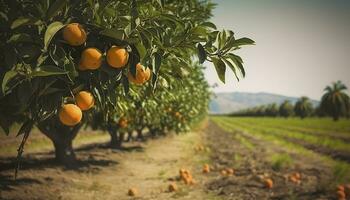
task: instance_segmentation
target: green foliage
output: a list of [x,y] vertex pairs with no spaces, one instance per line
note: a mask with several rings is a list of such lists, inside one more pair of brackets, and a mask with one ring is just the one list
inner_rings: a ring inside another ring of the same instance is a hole
[[283,154],[273,154],[271,157],[271,166],[273,170],[277,171],[281,171],[281,170],[286,168],[292,165],[293,164],[293,160],[290,156],[290,155],[285,153]]
[[296,115],[303,119],[304,118],[310,116],[313,112],[313,107],[311,103],[307,97],[301,97],[296,103],[294,107],[294,111]]
[[285,117],[287,117],[285,118],[289,117],[293,115],[293,105],[287,100],[285,101],[281,104],[279,108],[279,112],[280,116]]
[[347,87],[340,81],[336,81],[338,82],[334,82],[331,86],[327,86],[324,90],[325,92],[326,93],[322,96],[320,109],[324,112],[330,116],[332,116],[335,121],[336,121],[342,116],[349,116],[350,110],[350,99],[348,95],[343,91],[347,90]]

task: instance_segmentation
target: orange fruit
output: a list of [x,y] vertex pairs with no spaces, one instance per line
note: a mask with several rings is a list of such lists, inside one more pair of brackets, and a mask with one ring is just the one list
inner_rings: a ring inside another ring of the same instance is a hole
[[230,168],[227,168],[226,171],[228,175],[233,175],[234,173],[234,169]]
[[178,190],[178,188],[176,184],[177,183],[170,183],[168,187],[169,192],[174,192]]
[[338,200],[339,199],[345,199],[346,197],[346,195],[344,191],[338,190],[340,191],[337,191]]
[[82,52],[81,57],[79,64],[79,69],[82,70],[93,70],[97,69],[101,66],[102,60],[102,53],[96,48],[87,48]]
[[81,121],[82,117],[82,112],[80,108],[74,104],[64,104],[59,111],[59,118],[62,124],[69,126],[73,126],[77,124]]
[[128,195],[131,196],[136,196],[137,194],[138,193],[136,188],[130,188],[128,191]]
[[128,120],[126,118],[122,117],[121,117],[118,122],[118,125],[122,128],[126,128],[128,124]]
[[63,38],[69,45],[74,46],[79,46],[86,42],[87,35],[85,31],[81,25],[77,23],[72,23],[67,25],[66,25],[63,30]]
[[300,180],[301,178],[301,174],[297,172],[296,171],[293,175],[296,179]]
[[131,74],[130,69],[128,73],[128,78],[129,82],[133,82],[132,83],[141,85],[142,84],[149,80],[151,72],[149,68],[145,68],[144,66],[139,63],[136,66],[136,73],[135,77]]
[[269,189],[273,188],[273,183],[272,179],[268,179],[270,178],[264,180],[265,187]]
[[338,185],[337,187],[337,191],[345,191],[345,189],[344,185]]
[[296,183],[298,183],[298,180],[296,176],[290,176],[290,178],[289,178],[291,182]]
[[129,54],[125,48],[116,46],[112,46],[107,52],[107,63],[111,66],[115,68],[119,68],[123,67],[127,64],[129,56]]
[[227,171],[225,170],[221,170],[221,172],[220,172],[222,176],[226,176],[227,175]]
[[82,91],[75,95],[75,99],[78,107],[83,111],[88,110],[94,106],[94,102],[95,102],[93,95],[90,92],[86,91]]
[[210,172],[210,168],[208,164],[205,164],[203,167],[203,171],[202,169],[203,173],[209,173]]

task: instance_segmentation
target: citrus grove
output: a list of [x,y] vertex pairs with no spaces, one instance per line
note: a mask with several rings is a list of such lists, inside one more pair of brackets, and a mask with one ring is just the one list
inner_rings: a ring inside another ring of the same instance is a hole
[[[208,21],[214,4],[206,1],[190,0],[124,0],[120,1],[110,0],[41,0],[37,1],[25,0],[5,0],[0,2],[0,36],[1,40],[0,69],[1,91],[0,96],[0,126],[8,135],[15,124],[19,124],[20,128],[17,134],[24,137],[18,151],[18,159],[24,150],[25,142],[35,127],[53,142],[57,162],[67,166],[74,166],[76,159],[72,143],[82,127],[89,127],[107,132],[111,135],[111,147],[121,147],[122,142],[137,139],[143,140],[145,136],[157,136],[173,131],[178,133],[189,130],[191,126],[201,120],[206,114],[210,95],[209,86],[204,78],[202,63],[206,61],[214,63],[219,79],[224,83],[226,67],[232,70],[237,79],[245,74],[241,58],[233,52],[243,45],[254,44],[252,40],[245,38],[236,39],[233,32],[225,30],[219,31],[214,24]],[[171,190],[177,190],[174,185]]]

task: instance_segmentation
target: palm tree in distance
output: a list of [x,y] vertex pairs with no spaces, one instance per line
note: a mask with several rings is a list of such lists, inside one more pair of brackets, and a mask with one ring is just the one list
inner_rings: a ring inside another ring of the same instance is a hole
[[324,89],[325,93],[322,97],[321,102],[321,108],[324,112],[332,117],[334,121],[336,121],[342,116],[346,116],[350,109],[350,100],[349,96],[344,91],[348,89],[347,88],[341,81],[336,81],[338,82],[333,82],[332,85],[328,86]]
[[301,118],[302,119],[306,117],[311,115],[313,111],[313,107],[311,102],[310,101],[308,97],[301,97],[296,103],[294,109],[295,114]]

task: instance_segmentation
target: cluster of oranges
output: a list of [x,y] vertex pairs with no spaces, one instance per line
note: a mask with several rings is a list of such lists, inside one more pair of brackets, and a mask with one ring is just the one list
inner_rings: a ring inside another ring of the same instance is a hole
[[179,171],[179,179],[183,181],[186,185],[194,185],[196,182],[193,177],[191,172],[188,169],[182,168]]
[[337,193],[338,200],[346,200],[347,195],[349,198],[350,196],[350,184],[346,184],[348,185],[339,185],[337,186],[337,190],[336,195]]
[[[94,97],[90,92],[82,91],[75,95],[76,104],[67,104],[63,105],[59,112],[59,118],[61,122],[65,125],[69,126],[73,126],[77,124],[81,121],[82,117],[82,112],[91,108],[94,104]],[[93,47],[89,47],[82,51],[78,67],[79,71],[95,70],[101,67],[103,59],[103,53],[98,49]],[[63,30],[63,38],[69,45],[74,46],[78,46],[83,45],[86,41],[87,37],[87,33],[81,25],[77,23],[72,23],[65,26]],[[111,46],[106,53],[106,60],[109,66],[113,68],[119,69],[124,67],[127,65],[129,58],[129,54],[127,50],[123,47],[115,46]],[[134,77],[129,70],[128,75],[129,82],[137,84],[142,84],[149,80],[151,76],[151,72],[149,68],[146,68],[142,65],[139,62],[136,66],[136,74]],[[127,120],[122,118],[119,122],[119,125],[124,128],[127,126]]]
[[225,168],[227,169],[222,169],[220,173],[221,173],[222,176],[233,176],[234,174],[234,169],[230,168]]
[[[103,53],[99,49],[92,47],[84,49],[81,55],[78,69],[82,71],[89,70],[95,70],[101,67],[103,58]],[[66,26],[63,30],[63,38],[69,45],[74,46],[79,46],[85,43],[87,37],[87,33],[81,25],[77,23],[71,23]],[[111,46],[106,53],[106,60],[109,66],[113,68],[119,69],[124,67],[127,65],[129,58],[129,54],[127,50],[123,47],[117,46]],[[136,66],[136,74],[134,77],[129,70],[128,77],[129,81],[136,84],[142,84],[149,80],[151,75],[150,69],[145,67],[139,63]]]
[[301,182],[301,174],[297,172],[295,172],[291,174],[290,173],[289,177],[288,177],[291,182],[296,184],[300,184]]
[[76,104],[66,104],[62,106],[58,113],[61,123],[68,126],[73,126],[77,124],[81,121],[82,117],[82,111],[84,111],[88,110],[94,106],[95,101],[93,96],[90,92],[86,91],[81,91],[75,95]]

